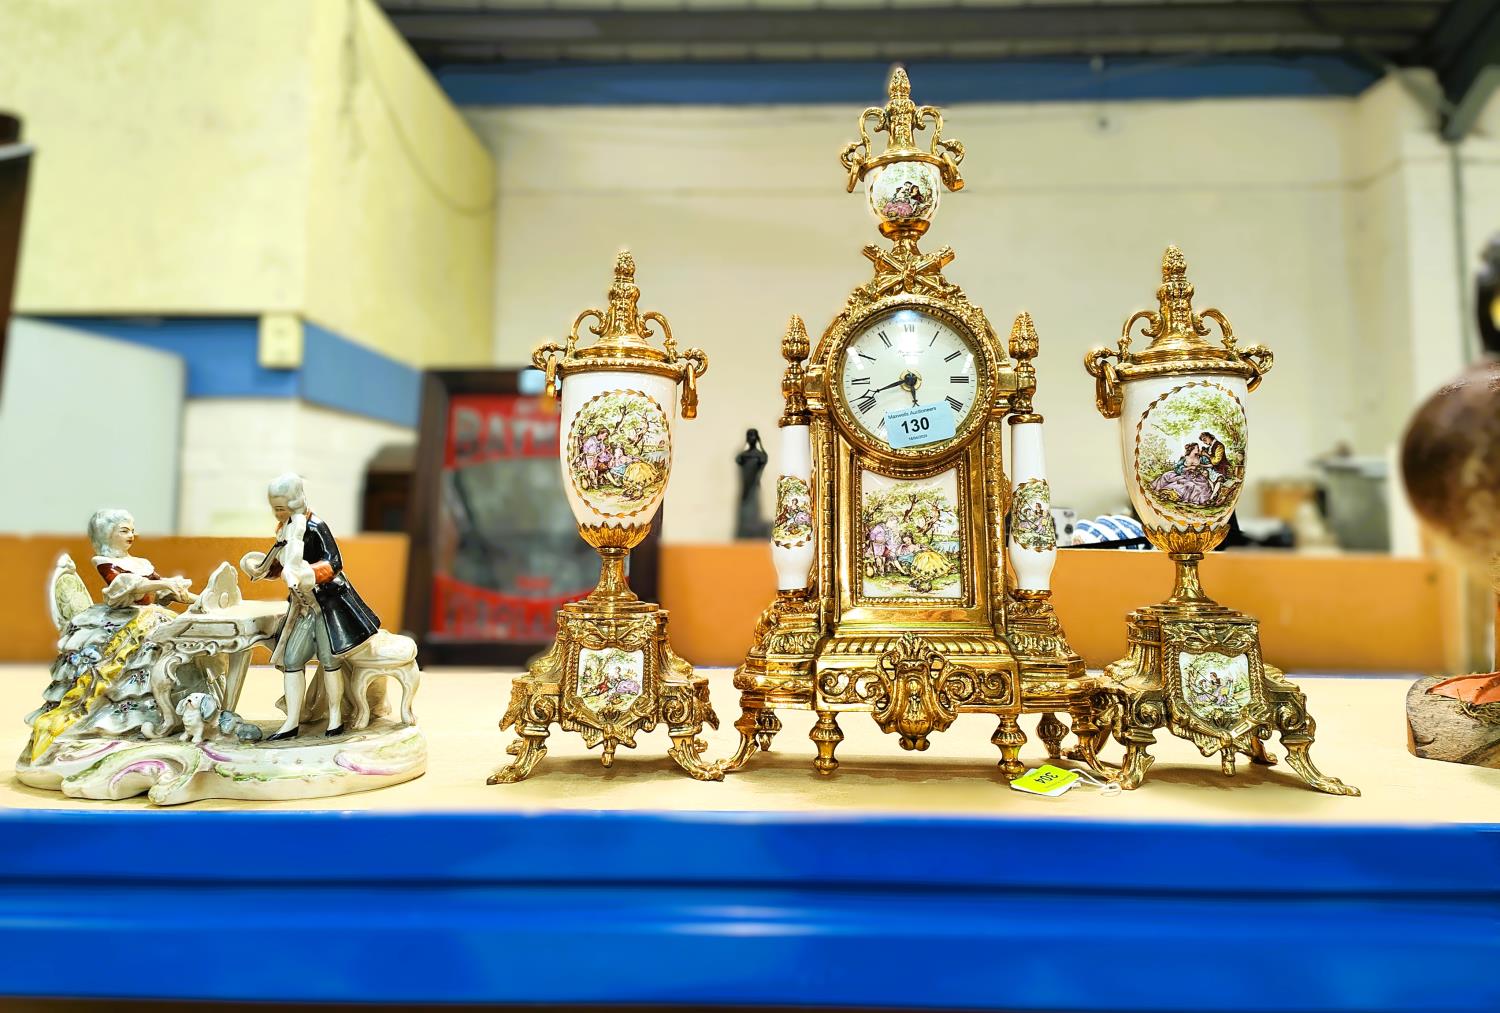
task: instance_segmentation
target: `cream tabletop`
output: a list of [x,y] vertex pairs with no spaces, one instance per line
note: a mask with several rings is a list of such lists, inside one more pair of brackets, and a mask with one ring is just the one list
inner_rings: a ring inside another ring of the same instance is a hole
[[[1220,775],[1217,758],[1204,758],[1188,743],[1158,732],[1157,761],[1141,789],[1107,797],[1086,786],[1052,799],[1010,791],[996,768],[998,753],[989,741],[993,720],[965,714],[924,753],[906,753],[865,714],[849,714],[840,721],[846,737],[837,754],[842,766],[829,778],[812,771],[811,713],[785,710],[772,753],[757,756],[746,770],[716,784],[691,781],[664,755],[669,742],[663,727],[638,739],[638,749],[620,749],[614,768],[604,769],[577,736],[553,729],[548,754],[529,781],[489,787],[484,779],[507,760],[505,746],[513,736],[497,729],[513,672],[437,668],[425,672],[415,711],[429,744],[429,772],[415,782],[357,795],[276,803],[205,801],[184,808],[198,810],[530,811],[554,809],[942,814],[997,818],[1114,820],[1163,822],[1390,823],[1500,822],[1500,771],[1417,759],[1406,751],[1403,700],[1410,678],[1298,677],[1319,723],[1313,756],[1323,770],[1363,789],[1362,798],[1331,797],[1309,790],[1283,766],[1267,769],[1242,762],[1235,778]],[[28,736],[21,717],[39,704],[48,679],[45,665],[0,665],[0,763],[19,754]],[[20,785],[12,775],[0,778],[0,807],[50,809],[147,808],[145,801],[87,802]],[[738,738],[732,724],[738,712],[728,670],[711,670],[713,699],[723,726],[707,733],[709,760],[730,755]],[[279,715],[280,673],[258,666],[249,673],[241,711],[264,720]],[[1031,740],[1021,755],[1029,767],[1045,762],[1045,751],[1035,737],[1035,716],[1022,719]]]

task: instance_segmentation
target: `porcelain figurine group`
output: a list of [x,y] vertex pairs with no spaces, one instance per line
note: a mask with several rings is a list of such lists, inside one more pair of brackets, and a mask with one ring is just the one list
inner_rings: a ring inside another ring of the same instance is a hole
[[[25,718],[32,732],[16,766],[21,782],[83,798],[120,799],[145,792],[158,805],[205,798],[284,799],[346,793],[410,780],[425,771],[426,747],[413,716],[412,699],[420,680],[414,641],[384,631],[345,573],[337,544],[326,523],[310,509],[302,478],[286,473],[269,483],[268,501],[277,529],[268,551],[246,553],[238,567],[248,580],[282,581],[286,600],[244,600],[235,568],[220,563],[197,594],[186,577],[163,577],[149,559],[136,554],[133,516],[121,509],[99,510],[88,522],[93,567],[103,582],[102,601],[94,602],[72,559],[64,554],[53,571],[49,603],[60,640],[42,705]],[[272,647],[271,663],[283,673],[283,720],[273,724],[244,717],[237,709],[255,647]],[[402,684],[402,702],[394,716],[386,700],[387,676]],[[321,677],[308,692],[306,667],[316,660]]]

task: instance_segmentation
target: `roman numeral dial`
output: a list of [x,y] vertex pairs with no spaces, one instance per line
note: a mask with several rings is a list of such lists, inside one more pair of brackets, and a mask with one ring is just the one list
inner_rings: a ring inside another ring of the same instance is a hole
[[955,429],[961,429],[974,408],[979,392],[978,370],[983,359],[967,333],[944,318],[919,309],[899,309],[870,320],[849,338],[842,355],[841,374],[835,393],[845,407],[843,414],[877,444],[889,446],[885,417],[889,412],[920,406],[936,406],[938,411],[952,411]]

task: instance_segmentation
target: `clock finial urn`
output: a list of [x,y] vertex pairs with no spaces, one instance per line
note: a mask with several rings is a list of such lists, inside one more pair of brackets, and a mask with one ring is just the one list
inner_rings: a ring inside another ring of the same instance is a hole
[[[883,107],[869,107],[861,113],[858,124],[861,140],[848,143],[839,156],[848,174],[847,189],[851,193],[861,180],[866,184],[867,199],[882,234],[890,238],[916,238],[925,233],[937,209],[943,188],[956,192],[965,186],[958,167],[964,157],[964,145],[956,139],[942,137],[943,117],[935,106],[917,106],[911,99],[911,85],[905,68],[896,66],[890,78],[887,104]],[[873,151],[871,132],[887,134],[887,148],[878,154]],[[930,144],[925,148],[919,147],[914,134],[931,128]]]

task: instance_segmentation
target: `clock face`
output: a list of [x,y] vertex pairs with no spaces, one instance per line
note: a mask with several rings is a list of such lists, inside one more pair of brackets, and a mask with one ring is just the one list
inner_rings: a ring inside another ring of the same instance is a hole
[[878,316],[855,332],[845,347],[838,393],[856,425],[881,446],[891,446],[886,417],[889,412],[921,406],[937,406],[952,413],[954,431],[962,431],[979,395],[979,352],[965,331],[941,317],[921,309],[907,308]]

